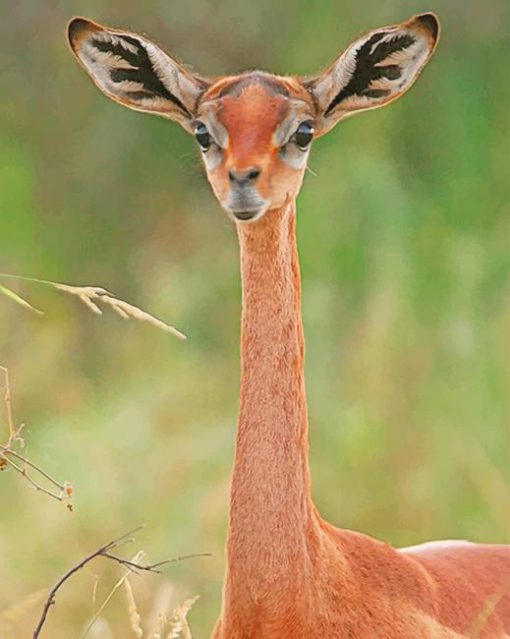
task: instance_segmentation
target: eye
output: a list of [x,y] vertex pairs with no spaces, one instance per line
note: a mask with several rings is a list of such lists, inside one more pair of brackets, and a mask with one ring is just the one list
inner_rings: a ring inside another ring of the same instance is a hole
[[308,147],[313,139],[314,129],[312,123],[308,122],[302,122],[299,126],[294,134],[291,139],[301,150],[305,151]]
[[198,122],[195,127],[195,135],[196,139],[200,146],[203,151],[207,151],[210,147],[212,142],[211,136],[207,129],[206,125],[201,122]]

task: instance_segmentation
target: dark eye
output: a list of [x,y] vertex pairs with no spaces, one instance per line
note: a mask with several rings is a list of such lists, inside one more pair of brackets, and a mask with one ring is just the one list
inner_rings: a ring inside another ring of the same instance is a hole
[[310,122],[302,122],[299,126],[292,138],[292,141],[303,151],[307,149],[313,139],[314,129]]
[[210,147],[212,142],[211,136],[206,127],[204,123],[198,122],[195,128],[195,136],[200,146],[203,151],[207,151]]

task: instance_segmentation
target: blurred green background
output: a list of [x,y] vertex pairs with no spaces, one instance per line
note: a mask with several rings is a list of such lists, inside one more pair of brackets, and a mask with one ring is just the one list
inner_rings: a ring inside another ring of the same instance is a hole
[[[16,421],[26,424],[27,452],[47,470],[74,483],[75,512],[31,490],[11,471],[0,476],[0,636],[16,639],[31,636],[43,595],[60,574],[95,547],[144,521],[148,524],[129,553],[144,547],[152,560],[206,551],[214,555],[168,567],[162,577],[149,575],[132,580],[143,621],[148,624],[159,607],[174,606],[188,596],[201,595],[189,619],[196,638],[208,637],[220,607],[229,483],[237,411],[240,295],[236,233],[207,186],[194,140],[173,123],[123,109],[102,96],[71,57],[64,39],[65,23],[74,13],[149,35],[202,74],[226,74],[257,67],[280,73],[312,74],[327,64],[359,33],[435,9],[444,25],[438,52],[412,91],[390,107],[350,118],[315,145],[297,212],[302,273],[314,497],[323,515],[340,526],[357,529],[401,546],[441,537],[510,543],[510,376],[509,33],[509,0],[388,0],[384,2],[279,0],[173,0],[48,1],[22,0],[1,9],[0,63],[2,82],[0,109],[0,271],[70,283],[101,285],[176,325],[189,336],[183,343],[151,327],[123,321],[112,313],[96,318],[74,300],[36,286],[15,284],[17,290],[48,313],[41,319],[0,296],[0,363],[10,367]],[[94,580],[99,577],[97,600],[105,596],[122,571],[99,560],[68,583],[51,612],[42,637],[76,639],[92,613]],[[118,593],[90,638],[132,637],[123,592]]]

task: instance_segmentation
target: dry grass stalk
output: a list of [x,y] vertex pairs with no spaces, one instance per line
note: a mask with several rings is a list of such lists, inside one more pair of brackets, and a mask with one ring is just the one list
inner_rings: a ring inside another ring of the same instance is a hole
[[[127,580],[134,568],[129,568],[116,583],[110,592],[103,601],[87,625],[82,634],[80,639],[84,639],[88,636],[90,631],[109,603],[115,594]],[[129,561],[132,565],[143,569],[144,567],[140,563],[144,556],[144,551],[140,551]],[[107,557],[114,558],[105,552],[102,553],[102,555]],[[143,631],[141,635],[135,635],[139,637],[143,635]]]
[[[37,279],[0,273],[0,277],[22,280],[45,285],[78,298],[84,304],[95,314],[102,315],[101,304],[108,306],[121,317],[126,320],[133,319],[147,323],[168,333],[172,334],[183,341],[187,337],[174,327],[166,323],[136,306],[117,298],[107,290],[101,287],[91,286],[75,286]],[[41,314],[42,313],[32,306],[24,299],[6,287],[0,286],[0,291],[24,307]]]
[[147,627],[152,629],[149,639],[154,639],[154,635],[158,630],[160,638],[164,628],[160,626],[171,609],[171,605],[175,592],[176,588],[174,583],[170,581],[164,581],[157,590],[153,599],[152,605],[147,618]]
[[[72,567],[64,573],[50,591],[45,602],[41,615],[36,628],[33,634],[33,639],[38,639],[42,629],[46,621],[49,610],[55,603],[57,594],[60,589],[67,581],[72,576],[97,557],[107,557],[119,563],[122,563],[122,558],[117,558],[112,555],[106,555],[110,551],[135,540],[132,535],[144,526],[140,526],[135,529],[111,541],[97,549]],[[140,566],[140,570],[148,570],[151,568],[144,566]]]
[[[144,572],[161,573],[157,568],[163,565],[176,562],[186,558],[197,557],[205,555],[192,555],[150,564],[141,564],[140,560],[143,556],[143,551],[138,552],[134,558],[129,560],[112,554],[111,551],[134,541],[133,534],[145,526],[140,526],[135,529],[105,544],[87,556],[64,573],[50,591],[45,602],[39,621],[33,635],[33,639],[38,639],[46,621],[49,610],[55,603],[57,593],[70,577],[79,571],[91,561],[99,557],[103,557],[114,561],[127,569],[126,573],[121,577],[94,615],[82,634],[82,639],[86,637],[115,593],[123,584],[130,574]],[[194,599],[189,607],[184,607],[185,615],[193,603]]]
[[179,606],[174,610],[165,639],[176,639],[180,637],[183,639],[192,639],[191,631],[187,620],[187,616],[195,603],[199,597],[195,595],[195,597],[187,599]]
[[187,620],[187,616],[194,604],[200,598],[196,595],[195,597],[186,599],[183,603],[176,607],[169,616],[164,611],[160,611],[158,621],[150,633],[148,639],[192,639],[191,631]]
[[42,315],[43,313],[38,309],[33,306],[23,298],[16,293],[10,289],[0,284],[0,293],[1,293],[23,307],[37,314]]
[[[95,623],[89,635],[89,639],[119,639],[118,636],[115,636],[112,630],[112,628],[108,620],[103,617],[99,617]],[[74,637],[71,639],[75,639]]]
[[23,425],[16,429],[13,413],[11,387],[8,369],[0,365],[0,372],[4,377],[4,402],[9,433],[7,444],[0,444],[0,471],[11,469],[25,479],[32,488],[45,494],[65,504],[70,511],[72,507],[73,486],[68,482],[60,482],[26,456],[20,452],[24,447],[25,443],[22,435]]
[[4,375],[4,401],[6,413],[6,417],[9,430],[9,437],[8,444],[10,445],[14,440],[16,435],[14,423],[12,404],[12,399],[9,372],[6,367],[0,366],[0,370]]
[[[7,633],[11,634],[14,628],[23,621],[27,613],[44,599],[46,592],[45,590],[39,590],[30,594],[12,606],[0,612],[0,629],[1,633]],[[9,635],[5,634],[6,638]],[[0,634],[3,638],[4,635]]]
[[93,612],[96,608],[97,597],[97,593],[99,585],[100,577],[97,575],[93,575],[93,579],[92,598],[91,596],[92,604],[92,610]]
[[129,620],[131,629],[134,635],[137,639],[141,639],[143,636],[143,630],[141,626],[141,617],[137,609],[136,602],[129,578],[126,578],[124,582],[124,587],[127,600]]

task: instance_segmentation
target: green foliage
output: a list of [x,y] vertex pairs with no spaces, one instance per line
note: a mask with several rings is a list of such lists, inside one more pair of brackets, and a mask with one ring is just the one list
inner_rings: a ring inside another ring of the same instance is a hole
[[[0,610],[53,583],[58,575],[93,547],[144,521],[143,547],[155,558],[210,551],[215,556],[170,568],[165,575],[176,586],[175,605],[189,595],[202,595],[189,618],[196,637],[207,637],[219,608],[228,497],[238,393],[239,283],[235,233],[207,187],[193,139],[170,122],[125,110],[102,97],[71,58],[63,37],[66,20],[75,13],[148,33],[203,74],[225,73],[257,66],[281,72],[314,73],[361,32],[406,18],[414,12],[436,10],[443,23],[443,35],[435,58],[410,93],[390,107],[351,118],[316,144],[298,208],[298,229],[302,267],[314,495],[327,519],[404,546],[439,537],[508,542],[508,417],[510,413],[510,218],[508,177],[510,62],[507,53],[508,0],[394,1],[370,4],[346,0],[260,2],[195,0],[132,2],[42,3],[31,0],[11,9],[10,25],[0,40],[4,78],[0,114],[0,271],[59,281],[102,285],[183,329],[189,339],[185,344],[153,329],[112,316],[96,319],[70,300],[31,287],[29,299],[37,308],[52,309],[41,319],[0,296],[0,361],[11,369],[16,419],[27,424],[23,435],[43,467],[74,482],[76,511],[72,514],[42,499],[8,474],[1,475]],[[71,585],[53,612],[47,634],[55,639],[78,636],[90,614],[94,578],[85,572]],[[129,617],[121,598],[107,618],[116,637],[128,636]],[[160,582],[149,576],[138,585],[137,604],[145,616]],[[15,638],[29,635],[38,608],[31,607]],[[98,586],[108,593],[119,574],[104,573]]]

